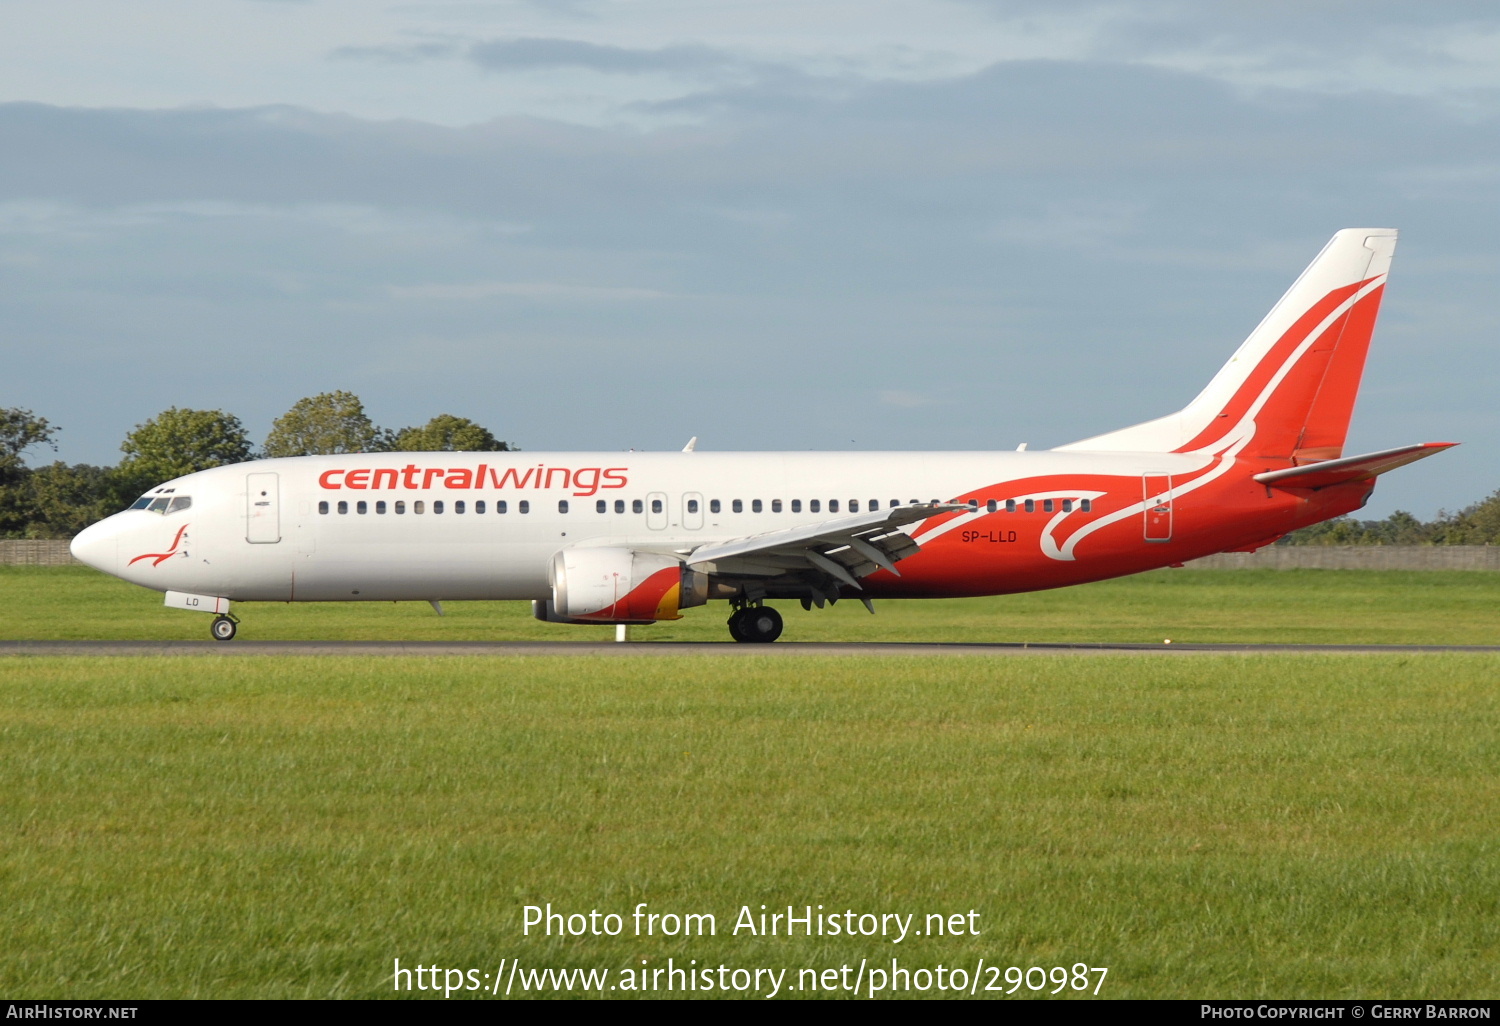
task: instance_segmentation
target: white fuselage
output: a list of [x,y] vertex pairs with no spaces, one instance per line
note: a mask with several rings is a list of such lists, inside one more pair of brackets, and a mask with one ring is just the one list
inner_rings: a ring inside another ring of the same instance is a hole
[[[700,546],[891,506],[975,496],[1001,504],[991,522],[1045,524],[1067,516],[1023,510],[1037,480],[1086,479],[1094,484],[1079,491],[1100,498],[1099,479],[1110,479],[1138,505],[1143,474],[1184,477],[1208,465],[1202,455],[1045,452],[635,453],[380,453],[276,459],[216,468],[169,481],[156,492],[191,498],[190,506],[164,515],[135,508],[108,518],[79,536],[73,550],[88,563],[149,588],[249,600],[287,601],[541,599],[549,595],[548,563],[561,548],[608,546],[685,555]],[[1011,579],[986,588],[969,583],[958,592],[1027,590]],[[1006,499],[1023,503],[1014,514],[1003,512]],[[1046,489],[1060,500],[1069,487]]]

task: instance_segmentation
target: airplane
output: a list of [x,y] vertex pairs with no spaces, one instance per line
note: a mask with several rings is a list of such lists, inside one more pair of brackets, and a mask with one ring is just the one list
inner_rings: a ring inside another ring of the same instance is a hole
[[1345,440],[1396,241],[1395,229],[1341,229],[1195,399],[1171,415],[1043,451],[913,452],[699,452],[693,440],[683,452],[365,453],[270,459],[217,467],[169,480],[75,537],[70,550],[82,563],[164,594],[166,606],[214,614],[211,636],[225,642],[236,636],[235,602],[428,601],[531,599],[536,618],[562,624],[650,624],[716,600],[730,603],[729,633],[736,642],[771,643],[783,633],[783,618],[767,599],[800,599],[805,610],[855,596],[874,612],[873,599],[998,595],[1062,587],[1171,566],[1214,553],[1258,550],[1292,531],[1363,507],[1379,475],[1457,444],[1437,441],[1344,457]]

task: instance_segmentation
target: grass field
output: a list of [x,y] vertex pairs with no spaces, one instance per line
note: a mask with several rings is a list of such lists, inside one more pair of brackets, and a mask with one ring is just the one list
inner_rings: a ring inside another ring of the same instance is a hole
[[[7,657],[0,667],[0,992],[10,997],[390,997],[393,962],[487,973],[509,958],[533,969],[658,969],[667,963],[788,970],[782,995],[800,997],[798,970],[853,966],[962,967],[983,987],[976,966],[1108,966],[1101,997],[1493,997],[1500,946],[1500,657],[1490,655],[873,657],[706,658],[259,658],[235,656],[227,644],[212,659]],[[986,600],[886,603],[872,619],[857,604],[788,617],[789,637],[817,640],[1492,642],[1500,575],[1468,573],[1177,571],[1051,593]],[[0,569],[0,638],[204,638],[208,618],[162,608],[158,597],[85,570]],[[610,632],[537,624],[518,603],[468,603],[439,619],[424,605],[240,606],[246,638],[602,639]],[[977,913],[978,936],[762,937],[731,933],[740,907],[904,914]],[[620,937],[522,936],[523,906],[551,904],[557,911],[625,915]],[[641,901],[657,913],[713,913],[715,937],[634,936],[629,914]],[[664,640],[722,638],[718,607],[635,635]]]
[[[1492,997],[1500,948],[1500,761],[1494,656],[973,657],[605,660],[601,659],[87,659],[13,658],[0,676],[0,992],[16,998],[389,996],[393,961],[490,971],[505,957],[539,969],[684,964],[826,969],[899,958],[904,966],[1108,966],[1102,997]],[[763,904],[883,913],[978,912],[979,937],[771,938],[729,935],[738,908]],[[523,938],[522,906],[548,903],[565,912],[713,912],[716,937]]]
[[[780,603],[787,619],[784,641],[1021,642],[1216,642],[1500,644],[1500,574],[1479,572],[1167,570],[1079,587],[995,598],[880,602],[872,618],[857,601],[842,601],[835,608],[805,612],[795,603]],[[163,608],[161,595],[84,568],[0,567],[0,639],[207,639],[210,616]],[[454,602],[438,617],[427,604],[419,603],[238,604],[243,639],[504,640],[610,640],[613,629],[544,624],[532,619],[528,603]],[[631,638],[642,641],[728,641],[725,602],[686,611],[684,620],[633,629]]]

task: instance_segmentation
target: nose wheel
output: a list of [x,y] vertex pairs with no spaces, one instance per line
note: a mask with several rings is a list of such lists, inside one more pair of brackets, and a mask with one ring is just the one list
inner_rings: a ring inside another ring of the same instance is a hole
[[735,641],[747,643],[766,643],[773,642],[781,635],[783,628],[783,620],[778,611],[768,606],[743,607],[735,611],[728,620],[729,630]]
[[212,636],[219,641],[228,641],[233,639],[237,632],[237,619],[226,615],[221,615],[214,620],[211,626]]

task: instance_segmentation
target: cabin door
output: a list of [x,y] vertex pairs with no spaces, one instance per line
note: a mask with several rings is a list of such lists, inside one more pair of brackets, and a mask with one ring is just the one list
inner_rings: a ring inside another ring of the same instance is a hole
[[666,528],[668,519],[666,493],[652,492],[647,495],[647,525],[650,530],[662,530]]
[[247,511],[246,541],[253,544],[278,543],[281,539],[279,516],[279,476],[275,473],[254,473],[247,475],[247,491],[246,495]]
[[1148,542],[1168,542],[1172,539],[1173,521],[1172,484],[1170,475],[1148,474],[1143,476],[1144,520],[1144,540]]
[[684,528],[691,530],[697,530],[703,527],[704,521],[703,500],[700,493],[691,492],[683,495],[682,523]]

